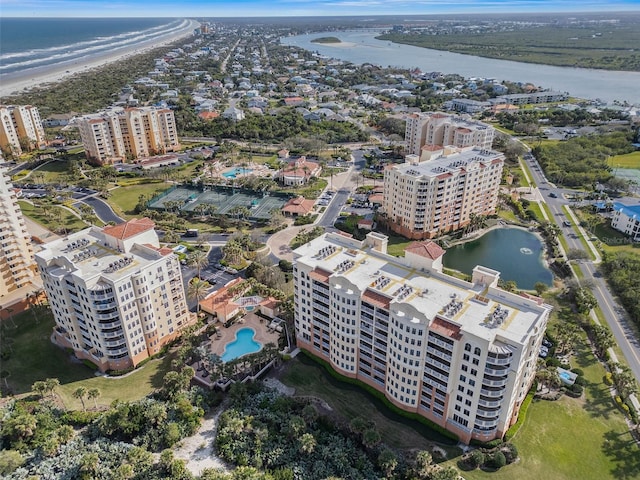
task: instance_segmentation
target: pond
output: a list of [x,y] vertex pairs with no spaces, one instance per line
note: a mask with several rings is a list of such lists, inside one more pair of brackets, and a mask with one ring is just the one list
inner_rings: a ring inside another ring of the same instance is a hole
[[519,289],[532,290],[538,281],[552,286],[553,274],[543,263],[543,244],[539,237],[523,229],[517,228],[500,228],[491,230],[477,239],[449,248],[444,258],[444,267],[471,274],[474,266],[481,265],[501,272],[500,278],[505,281],[515,281]]

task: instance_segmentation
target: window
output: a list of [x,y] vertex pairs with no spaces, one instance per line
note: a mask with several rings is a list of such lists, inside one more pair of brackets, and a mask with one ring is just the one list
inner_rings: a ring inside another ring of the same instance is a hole
[[464,348],[466,352],[467,351],[471,351],[471,345],[468,343],[466,343]]

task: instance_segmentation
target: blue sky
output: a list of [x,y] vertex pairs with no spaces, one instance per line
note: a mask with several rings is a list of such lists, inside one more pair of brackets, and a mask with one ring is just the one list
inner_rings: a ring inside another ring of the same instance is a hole
[[139,16],[158,17],[207,17],[274,16],[351,15],[374,15],[470,13],[552,12],[621,11],[640,10],[640,0],[416,0],[0,0],[0,16],[51,17],[135,17]]

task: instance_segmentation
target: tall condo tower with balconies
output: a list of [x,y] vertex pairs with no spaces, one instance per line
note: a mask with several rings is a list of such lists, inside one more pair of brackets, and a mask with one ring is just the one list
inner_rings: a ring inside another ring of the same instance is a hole
[[91,360],[102,370],[119,370],[133,366],[157,352],[169,341],[176,337],[180,331],[195,320],[188,310],[178,258],[170,249],[160,247],[153,221],[143,218],[104,228],[93,227],[47,244],[35,256],[56,324],[52,338],[58,345],[72,348],[78,358]]
[[479,266],[474,269],[470,283],[442,273],[443,250],[433,242],[415,242],[406,247],[404,259],[386,254],[387,237],[372,231],[363,242],[330,232],[294,250],[295,327],[297,346],[328,362],[339,374],[357,379],[381,392],[398,408],[419,414],[454,433],[466,444],[472,440],[487,441],[501,437],[517,419],[519,410],[534,379],[538,354],[551,309],[540,298],[515,294],[498,288],[499,272]]
[[26,228],[23,216],[17,201],[16,191],[10,181],[9,177],[5,175],[3,170],[0,166],[0,298],[27,285],[33,280],[35,268],[31,240]]

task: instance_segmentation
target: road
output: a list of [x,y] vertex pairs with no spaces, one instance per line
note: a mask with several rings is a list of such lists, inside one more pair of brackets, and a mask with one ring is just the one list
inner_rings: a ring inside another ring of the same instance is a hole
[[[598,267],[591,261],[583,261],[575,266],[582,271],[585,279],[594,285],[592,291],[605,318],[625,358],[637,381],[640,382],[640,343],[636,337],[624,310],[616,301],[609,289],[604,278],[598,271]],[[532,155],[526,154],[525,160],[530,168],[535,183],[543,193],[546,202],[553,215],[553,220],[561,227],[563,235],[569,248],[584,250],[584,246],[573,228],[564,227],[562,223],[567,217],[563,207],[571,204],[565,197],[576,192],[568,189],[558,188],[547,182],[538,163]],[[555,198],[548,195],[555,194]]]

